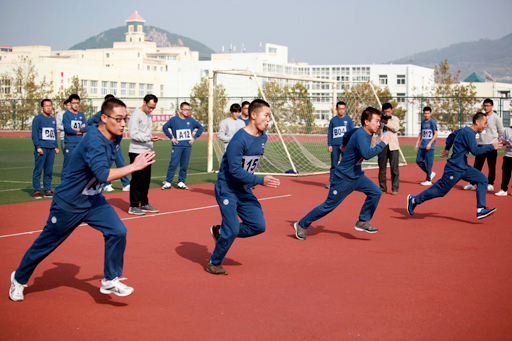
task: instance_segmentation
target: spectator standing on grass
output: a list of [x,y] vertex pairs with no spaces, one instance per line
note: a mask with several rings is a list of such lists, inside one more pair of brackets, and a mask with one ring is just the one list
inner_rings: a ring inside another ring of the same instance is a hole
[[487,116],[481,113],[477,113],[473,118],[473,122],[472,126],[459,129],[449,135],[446,141],[446,145],[439,155],[444,158],[448,156],[450,148],[453,146],[453,152],[451,157],[447,160],[442,178],[436,182],[433,186],[427,189],[416,196],[408,195],[407,200],[407,210],[409,215],[413,215],[416,206],[426,201],[445,196],[457,183],[461,179],[477,184],[476,192],[477,196],[477,219],[481,219],[489,216],[496,212],[496,208],[486,209],[486,194],[488,181],[484,174],[479,170],[468,165],[467,158],[468,154],[479,155],[504,147],[502,143],[496,142],[490,145],[478,146],[475,138],[477,133],[481,133],[487,127]]
[[389,134],[385,134],[379,143],[374,147],[370,148],[373,134],[378,132],[381,118],[381,114],[376,108],[368,107],[363,112],[361,116],[361,127],[359,128],[350,130],[344,137],[343,145],[345,145],[343,158],[336,168],[326,201],[311,211],[299,221],[293,224],[296,232],[296,238],[300,240],[305,240],[307,236],[307,230],[311,224],[333,211],[347,196],[356,191],[366,194],[366,199],[363,206],[360,211],[359,218],[355,225],[355,230],[370,233],[374,233],[379,232],[377,228],[371,226],[370,222],[376,210],[382,194],[377,185],[366,176],[362,170],[361,166],[364,160],[371,159],[381,152],[389,142],[391,138]]
[[84,113],[78,111],[81,99],[76,93],[69,96],[70,105],[70,109],[63,114],[62,124],[65,132],[65,136],[64,140],[65,148],[63,151],[64,155],[64,160],[61,175],[61,182],[67,172],[67,168],[73,152],[82,139],[87,130],[87,122]]
[[57,141],[57,137],[56,119],[51,116],[53,108],[52,101],[48,99],[44,99],[41,103],[42,113],[38,115],[33,119],[32,126],[32,139],[35,149],[34,153],[35,163],[33,174],[33,183],[34,199],[42,199],[41,188],[41,175],[44,168],[44,176],[43,180],[44,196],[49,198],[53,197],[52,182],[53,169],[55,154],[59,152]]
[[389,134],[390,138],[389,144],[387,144],[378,156],[379,174],[379,182],[380,188],[383,193],[387,193],[387,184],[386,173],[388,160],[389,160],[391,175],[392,195],[398,195],[399,185],[399,156],[400,150],[397,134],[400,128],[400,121],[398,117],[393,115],[393,109],[391,103],[385,103],[382,107],[383,114],[392,117],[385,123],[383,122],[382,126],[379,130],[378,135],[378,140],[383,137],[384,127],[386,128],[386,135]]
[[[101,109],[87,121],[87,125],[90,127],[93,125],[98,126],[101,120]],[[122,152],[120,144],[119,148],[120,148],[116,155],[115,163],[117,168],[120,168],[125,166],[124,158]],[[130,181],[126,175],[120,179],[123,187],[122,190],[126,192],[130,190]],[[110,192],[114,191],[111,182],[107,182],[102,190],[105,192]],[[115,98],[116,97],[110,94],[107,94],[104,99],[105,101],[109,99]]]
[[[487,126],[483,131],[479,133],[479,139],[478,146],[484,146],[491,145],[497,142],[499,138],[503,135],[504,129],[501,118],[493,111],[493,101],[487,97],[483,103],[484,112],[487,117]],[[488,177],[487,191],[494,191],[494,184],[496,173],[497,150],[493,149],[485,153],[475,156],[474,167],[481,172],[486,159],[488,166]],[[466,190],[476,190],[475,183],[470,183],[462,188]]]
[[144,168],[152,164],[155,154],[149,150],[137,156],[128,167],[110,169],[121,141],[127,118],[126,105],[118,99],[111,99],[103,103],[101,121],[98,127],[92,126],[82,143],[77,146],[71,157],[68,174],[56,188],[48,219],[43,230],[25,254],[19,266],[11,275],[10,300],[21,302],[24,298],[24,288],[36,267],[42,261],[53,251],[83,222],[103,233],[105,246],[104,259],[104,277],[101,283],[100,292],[104,294],[114,294],[120,296],[126,296],[133,293],[133,288],[121,283],[123,270],[127,230],[115,211],[102,194],[103,184]]
[[[138,155],[144,153],[153,148],[153,142],[157,141],[161,138],[152,134],[152,119],[151,114],[157,105],[158,99],[154,94],[149,94],[144,97],[142,106],[134,111],[131,116],[129,122],[129,129],[130,141],[129,152],[130,162],[134,163]],[[132,173],[132,177],[130,187],[130,206],[128,213],[134,215],[143,215],[146,213],[156,213],[160,211],[150,205],[148,195],[151,177],[151,165]]]
[[64,138],[65,134],[62,122],[63,116],[63,115],[66,111],[70,110],[71,106],[69,99],[68,99],[63,102],[64,110],[59,111],[56,115],[56,119],[57,129],[59,132],[61,150],[64,150]]
[[228,145],[231,139],[236,132],[240,129],[245,127],[246,125],[243,120],[238,119],[241,112],[241,108],[239,104],[236,103],[231,105],[230,110],[231,116],[221,121],[219,125],[219,131],[218,136],[219,140],[224,143],[224,150],[226,151]]
[[250,102],[246,101],[243,101],[241,107],[241,115],[239,116],[239,120],[242,120],[245,124],[247,126],[249,122],[249,108]]
[[426,180],[420,184],[426,186],[432,185],[432,181],[436,174],[432,170],[435,154],[435,144],[438,134],[437,123],[432,117],[432,112],[431,108],[427,106],[423,110],[424,119],[421,123],[421,129],[414,149],[417,153],[416,163],[426,174]]
[[[180,167],[179,177],[178,179],[177,188],[187,190],[188,188],[185,183],[187,175],[187,171],[191,153],[192,145],[196,139],[200,137],[204,129],[202,125],[190,116],[190,105],[186,102],[180,103],[180,111],[178,116],[174,116],[167,122],[163,125],[163,131],[168,138],[172,140],[172,146],[171,157],[167,173],[166,179],[163,183],[162,189],[170,189],[178,164]],[[193,131],[197,129],[195,135],[193,135]]]
[[328,150],[331,156],[331,163],[329,183],[325,186],[330,189],[330,185],[336,168],[343,154],[341,147],[343,141],[343,137],[345,133],[354,127],[353,121],[350,117],[346,115],[346,105],[342,100],[336,104],[337,115],[330,120],[328,131]]
[[[501,190],[494,195],[499,196],[507,196],[508,186],[511,178],[512,168],[512,126],[505,129],[503,135],[501,139],[502,143],[506,146],[505,149],[505,154],[503,159],[502,170],[502,175]],[[512,190],[510,194],[512,195]]]

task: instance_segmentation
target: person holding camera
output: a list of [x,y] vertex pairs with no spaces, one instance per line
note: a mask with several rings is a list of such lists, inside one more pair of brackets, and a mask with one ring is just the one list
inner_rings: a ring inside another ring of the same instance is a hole
[[379,174],[379,185],[382,192],[386,194],[387,190],[386,171],[388,158],[391,170],[391,174],[392,194],[397,196],[399,188],[399,147],[398,136],[397,134],[400,128],[400,122],[399,118],[393,115],[393,109],[391,103],[384,103],[382,109],[381,126],[379,130],[377,143],[379,143],[384,134],[390,134],[390,141],[378,156]]

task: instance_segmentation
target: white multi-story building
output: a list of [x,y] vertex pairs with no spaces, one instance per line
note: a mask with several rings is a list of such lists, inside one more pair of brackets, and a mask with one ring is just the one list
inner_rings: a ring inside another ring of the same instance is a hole
[[[93,109],[100,107],[104,95],[111,93],[123,99],[127,104],[129,109],[140,106],[141,99],[145,94],[152,93],[160,97],[189,97],[193,87],[210,74],[210,70],[241,69],[249,69],[256,72],[307,77],[322,80],[355,81],[370,81],[379,86],[387,86],[394,97],[408,97],[416,95],[418,90],[432,86],[434,70],[412,65],[369,64],[361,65],[309,65],[305,63],[290,63],[286,46],[267,44],[262,52],[252,53],[226,53],[212,54],[210,61],[199,61],[199,53],[186,47],[157,47],[155,42],[145,40],[144,19],[136,12],[126,20],[127,29],[125,42],[115,42],[112,48],[77,50],[53,51],[47,46],[23,46],[0,50],[0,73],[7,71],[20,56],[30,58],[37,70],[40,78],[44,76],[56,86],[56,92],[60,93],[71,84],[71,78],[77,75],[93,102]],[[316,124],[327,124],[332,114],[332,86],[315,84],[308,87],[308,93],[314,101]],[[406,135],[417,134],[419,126],[420,108],[414,108],[406,99],[398,102],[407,108]],[[159,105],[155,114],[170,114],[175,107],[176,100],[163,100]],[[1,90],[8,91],[4,84]]]

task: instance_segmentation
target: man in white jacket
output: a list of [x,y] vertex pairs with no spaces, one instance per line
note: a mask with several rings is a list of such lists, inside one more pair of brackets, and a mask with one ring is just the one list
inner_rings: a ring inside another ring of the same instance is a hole
[[[479,135],[479,139],[478,146],[483,146],[492,144],[498,142],[504,131],[502,120],[493,110],[493,101],[488,98],[483,101],[483,108],[488,120],[487,124],[487,128],[482,131]],[[488,182],[487,191],[493,191],[496,172],[497,150],[494,150],[487,153],[475,156],[474,168],[475,168],[481,171],[487,158],[489,172],[488,175]],[[462,188],[466,190],[476,190],[475,184],[471,183]]]

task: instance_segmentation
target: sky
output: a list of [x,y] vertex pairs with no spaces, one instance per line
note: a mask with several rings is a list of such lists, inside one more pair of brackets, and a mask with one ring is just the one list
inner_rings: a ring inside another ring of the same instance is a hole
[[106,30],[125,25],[125,20],[136,10],[146,20],[145,24],[157,27],[199,41],[219,53],[224,45],[226,50],[233,44],[238,52],[244,43],[247,52],[258,52],[260,42],[289,46],[289,62],[305,62],[309,64],[360,64],[385,63],[421,52],[446,47],[452,44],[483,39],[498,39],[512,32],[512,0],[431,0],[427,1],[375,0],[318,0],[314,1],[298,0],[293,1],[273,0],[248,1],[216,0],[147,0],[143,1],[129,0],[114,1],[104,0],[69,1],[59,0],[0,0],[0,45],[49,45],[54,50],[64,50]]

